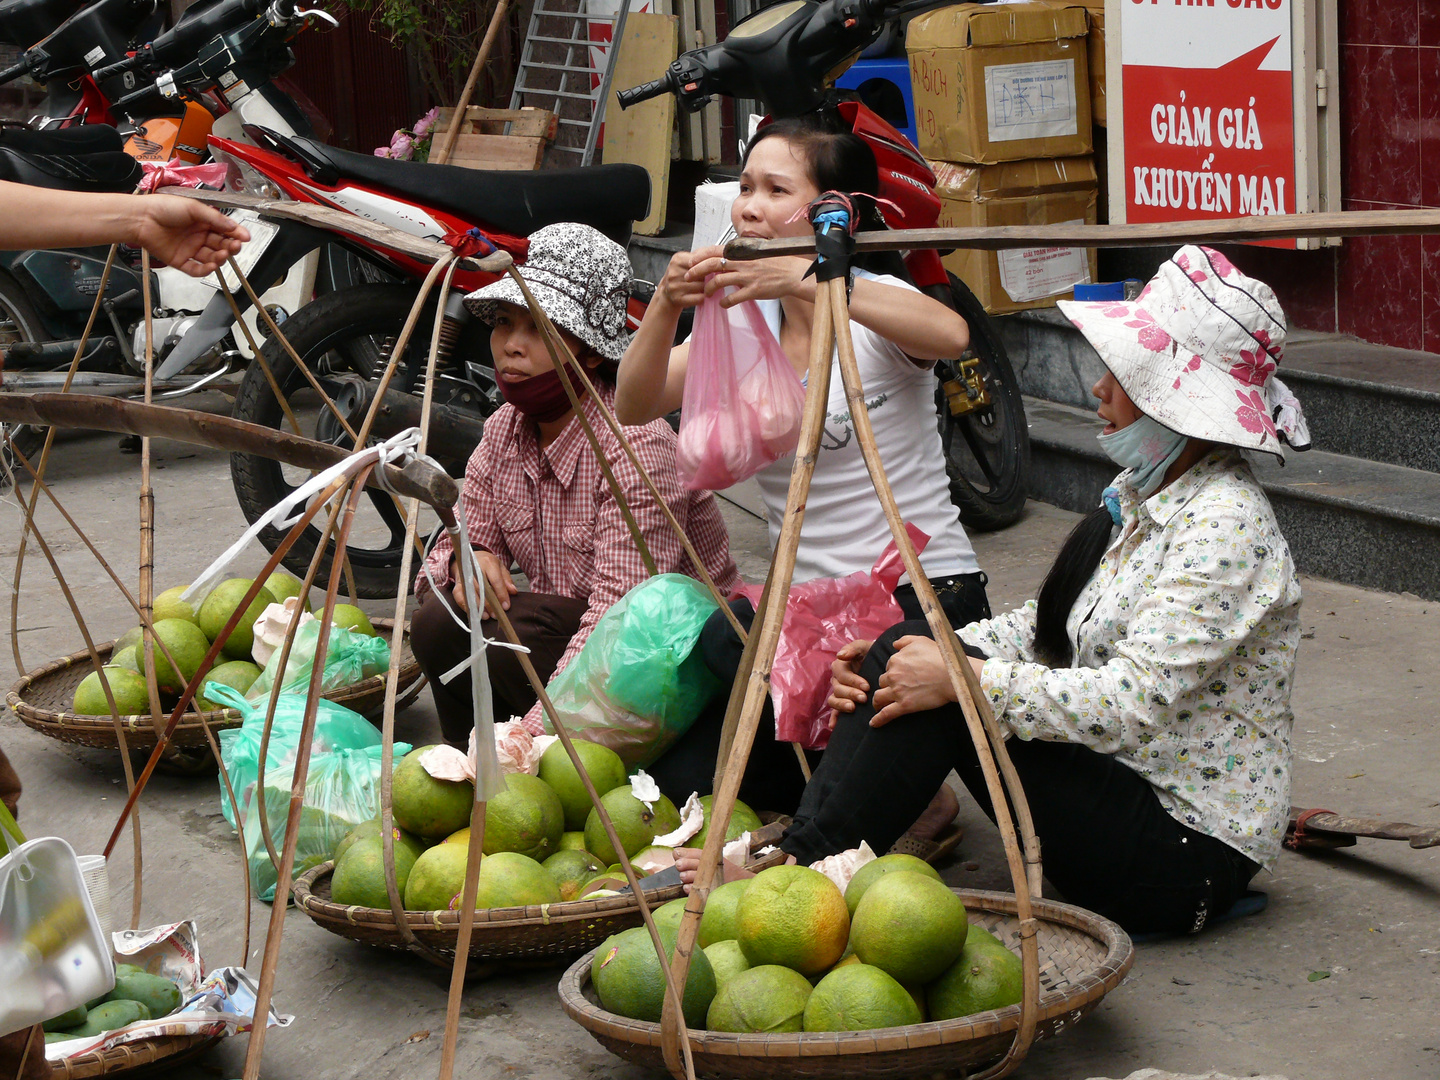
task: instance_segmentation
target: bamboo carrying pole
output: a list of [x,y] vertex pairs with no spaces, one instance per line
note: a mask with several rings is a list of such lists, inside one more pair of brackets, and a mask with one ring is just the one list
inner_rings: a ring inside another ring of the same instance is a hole
[[446,130],[443,142],[438,152],[432,160],[437,164],[443,164],[448,161],[460,129],[463,125],[467,109],[472,98],[479,78],[508,12],[508,0],[497,0],[496,6],[453,113],[451,124]]

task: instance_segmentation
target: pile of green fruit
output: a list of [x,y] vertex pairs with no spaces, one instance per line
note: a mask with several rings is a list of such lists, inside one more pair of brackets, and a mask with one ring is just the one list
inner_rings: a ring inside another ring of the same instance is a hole
[[[197,607],[179,599],[188,586],[175,586],[154,597],[152,617],[155,632],[154,669],[162,706],[172,708],[187,683],[195,675],[208,651],[253,583],[253,579],[233,578],[218,584]],[[109,660],[100,673],[92,672],[77,685],[71,709],[75,715],[110,716],[110,709],[100,680],[103,673],[121,715],[146,715],[151,711],[146,679],[146,655],[142,627],[135,626],[115,641]],[[231,632],[223,640],[220,656],[205,678],[245,693],[262,673],[251,654],[254,643],[253,624],[269,605],[300,594],[302,583],[292,576],[279,571],[269,576]],[[364,612],[353,605],[337,604],[332,623],[372,636],[375,632]],[[213,711],[223,707],[197,694],[190,708],[199,711]],[[302,607],[311,610],[307,596]],[[170,656],[159,647],[162,641]]]
[[[1023,989],[1020,959],[984,928],[970,923],[963,903],[928,864],[910,855],[891,854],[861,866],[844,893],[823,874],[804,866],[775,866],[751,878],[724,883],[711,892],[704,910],[681,1004],[687,1027],[735,1033],[835,1032],[897,1027],[965,1016],[1018,1003]],[[635,927],[605,940],[592,957],[591,979],[604,1009],[629,1018],[659,1023],[663,1004],[664,976],[646,927]],[[658,908],[653,916],[668,955],[673,953],[685,899]]]
[[[563,746],[555,742],[541,757],[537,776],[520,773],[506,774],[506,788],[487,803],[476,909],[547,904],[581,899],[622,875],[618,855],[608,841],[578,773]],[[420,763],[423,747],[406,756],[395,769],[392,784],[393,845],[396,882],[407,911],[457,910],[466,873],[473,785],[433,778]],[[577,739],[573,745],[633,864],[646,860],[656,838],[679,828],[680,816],[672,802],[663,795],[649,805],[633,796],[622,760],[611,748]],[[337,904],[389,909],[379,819],[361,823],[336,847],[330,897]],[[738,802],[726,838],[760,827],[759,818]],[[703,845],[704,831],[686,844]]]
[[119,963],[115,965],[116,978],[115,987],[109,993],[44,1022],[45,1041],[49,1043],[79,1038],[89,1038],[142,1021],[164,1017],[178,1009],[182,1000],[181,990],[174,981],[148,973],[134,965]]

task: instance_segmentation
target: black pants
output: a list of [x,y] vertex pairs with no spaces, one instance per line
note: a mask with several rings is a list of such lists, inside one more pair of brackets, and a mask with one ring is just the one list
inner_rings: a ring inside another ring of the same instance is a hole
[[[744,645],[719,610],[707,621],[697,645],[707,666],[719,677],[723,688],[684,736],[660,759],[647,769],[666,796],[680,804],[693,790],[705,795],[711,791],[729,692],[738,675]],[[773,706],[767,697],[740,791],[740,799],[755,808],[791,815],[799,804],[806,786],[792,744],[776,741]],[[959,627],[992,615],[985,592],[987,580],[983,572],[932,581],[951,626]],[[907,619],[923,618],[913,587],[906,584],[893,594]],[[732,601],[731,608],[747,631],[753,623],[755,610],[747,599]],[[821,756],[817,751],[806,752],[812,769]],[[939,787],[938,780],[926,795],[922,809]],[[919,815],[918,810],[906,827]]]
[[[445,741],[463,750],[467,749],[474,722],[470,671],[464,671],[446,685],[439,677],[470,656],[469,619],[461,615],[468,628],[462,629],[451,616],[454,606],[447,590],[426,594],[411,620],[411,647],[430,685]],[[522,591],[511,597],[511,605],[506,613],[522,643],[530,649],[530,658],[541,679],[548,681],[588,608],[588,602],[568,597]],[[504,648],[492,648],[488,658],[495,718],[499,723],[527,713],[538,700],[514,652]],[[496,620],[482,620],[482,630],[489,639],[503,637]]]
[[[1259,866],[1225,843],[1181,825],[1163,808],[1152,785],[1115,758],[1075,744],[1010,739],[1007,748],[1023,784],[1040,843],[1047,878],[1071,901],[1115,920],[1131,932],[1196,932],[1210,915],[1224,912],[1240,897]],[[868,841],[873,850],[884,851],[913,823],[952,767],[988,816],[995,817],[975,750],[958,705],[907,715],[879,728],[868,727],[875,708],[868,702],[841,716],[824,756],[780,846],[803,864]],[[901,635],[931,635],[925,623],[911,621],[889,629],[875,642],[859,673],[875,688]]]

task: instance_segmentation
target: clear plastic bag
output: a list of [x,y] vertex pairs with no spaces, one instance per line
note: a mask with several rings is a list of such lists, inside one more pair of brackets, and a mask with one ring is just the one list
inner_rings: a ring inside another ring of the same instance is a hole
[[[855,639],[873,639],[905,617],[893,594],[904,569],[896,543],[892,539],[869,572],[857,572],[838,579],[819,577],[791,587],[771,675],[771,694],[775,712],[777,741],[797,742],[809,749],[824,749],[830,736],[828,698],[831,675],[830,665],[840,647]],[[914,525],[905,526],[917,552],[923,551],[930,538]],[[757,605],[762,588],[747,584],[737,591]]]
[[721,293],[717,291],[697,307],[690,347],[677,448],[677,464],[681,478],[690,489],[721,490],[747,478],[797,447],[805,390],[755,302],[747,301],[727,310],[720,305]]
[[658,758],[686,731],[720,686],[695,649],[702,628],[717,606],[709,591],[695,579],[679,574],[663,574],[638,584],[599,619],[578,656],[549,684],[548,693],[572,735],[611,747],[630,768],[644,767]]
[[[210,700],[241,711],[242,727],[224,730],[218,734],[222,759],[240,805],[242,818],[247,812],[259,774],[259,757],[267,702],[249,703],[236,690],[215,682],[207,682],[202,691]],[[361,715],[341,705],[323,699],[319,701],[311,751],[312,757],[340,749],[362,749],[379,746],[382,738],[380,731]],[[266,785],[273,784],[272,774],[289,767],[297,755],[305,708],[305,696],[283,693],[278,697],[266,758]],[[236,826],[237,817],[221,782],[221,810],[232,827]]]
[[[390,662],[390,646],[383,638],[352,631],[348,627],[332,626],[324,659],[320,689],[323,693],[356,683],[387,670]],[[304,623],[297,628],[282,682],[282,693],[306,694],[313,667],[320,625],[319,619]],[[250,702],[264,700],[276,680],[281,652],[277,648],[245,695]]]

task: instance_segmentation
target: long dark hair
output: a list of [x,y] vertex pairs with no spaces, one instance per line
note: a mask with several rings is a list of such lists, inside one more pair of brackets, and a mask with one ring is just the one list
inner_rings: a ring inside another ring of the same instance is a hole
[[[846,125],[832,109],[802,117],[777,120],[760,129],[748,144],[741,164],[742,172],[755,147],[767,138],[783,138],[809,166],[811,178],[821,193],[832,190],[851,194],[858,193],[873,197],[856,200],[859,231],[883,230],[889,228],[873,199],[879,192],[879,175],[876,160],[870,147]],[[852,259],[852,264],[876,274],[887,274],[911,281],[899,252],[869,252]]]
[[1114,522],[1108,509],[1102,505],[1080,521],[1065,540],[1038,593],[1034,640],[1034,652],[1039,661],[1053,668],[1072,666],[1073,648],[1066,629],[1067,620],[1081,592],[1094,573],[1110,544]]

